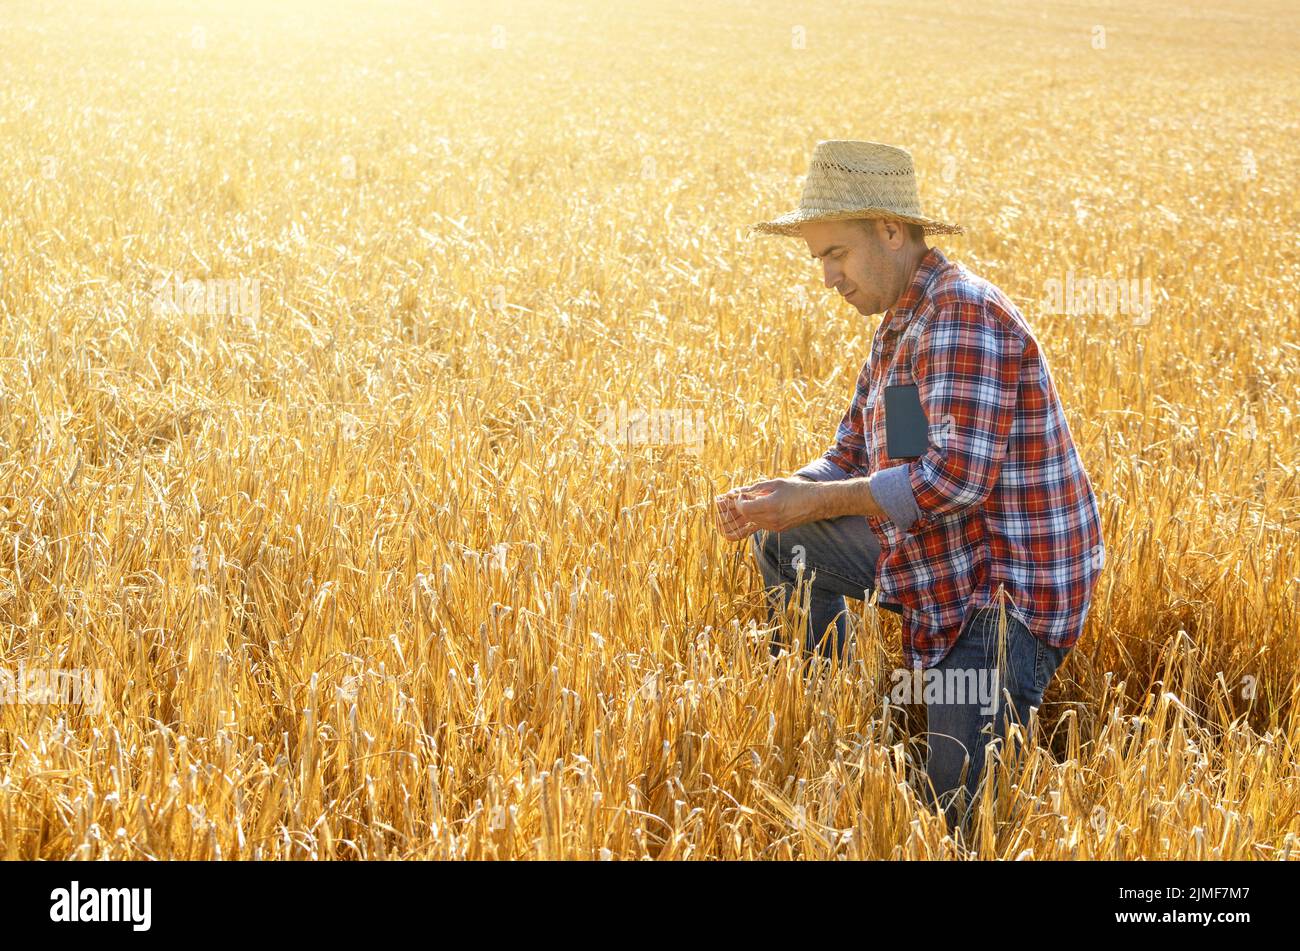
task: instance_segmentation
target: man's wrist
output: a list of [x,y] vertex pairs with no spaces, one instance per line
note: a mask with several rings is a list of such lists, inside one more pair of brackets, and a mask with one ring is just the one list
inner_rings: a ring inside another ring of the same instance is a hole
[[881,517],[885,514],[873,496],[869,487],[867,477],[858,477],[845,480],[818,484],[817,503],[817,520],[853,515]]

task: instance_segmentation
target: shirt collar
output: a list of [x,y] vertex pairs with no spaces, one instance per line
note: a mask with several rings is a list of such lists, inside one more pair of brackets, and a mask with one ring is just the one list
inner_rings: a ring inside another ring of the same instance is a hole
[[908,321],[912,313],[922,301],[930,285],[940,272],[950,265],[948,260],[937,247],[930,247],[922,258],[909,284],[894,306],[886,312],[883,326],[887,330],[893,332],[901,331]]

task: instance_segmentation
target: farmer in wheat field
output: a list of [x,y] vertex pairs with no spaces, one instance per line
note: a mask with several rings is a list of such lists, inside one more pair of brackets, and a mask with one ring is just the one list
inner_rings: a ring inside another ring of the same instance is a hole
[[[1016,307],[1001,290],[926,244],[926,234],[961,234],[962,229],[922,215],[910,153],[875,142],[835,140],[816,144],[798,210],[752,227],[756,232],[801,237],[824,270],[824,282],[865,316],[884,313],[831,449],[789,478],[768,479],[733,489],[717,500],[720,529],[729,540],[751,539],[774,618],[801,579],[806,583],[809,608],[804,650],[832,656],[846,651],[846,597],[867,599],[875,589],[878,604],[901,615],[903,658],[913,680],[945,686],[926,693],[929,792],[949,823],[969,832],[969,804],[977,793],[988,740],[1005,738],[1008,716],[1026,727],[1050,680],[1080,636],[1104,555],[1099,513],[1043,353]],[[997,685],[997,714],[970,686],[991,681]],[[889,455],[911,435],[914,453]],[[887,425],[885,387],[895,414]],[[920,405],[908,416],[907,396]]]

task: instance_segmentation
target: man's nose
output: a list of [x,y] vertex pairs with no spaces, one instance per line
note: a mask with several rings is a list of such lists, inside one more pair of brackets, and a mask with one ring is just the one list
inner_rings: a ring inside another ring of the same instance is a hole
[[840,281],[840,275],[838,271],[828,267],[824,269],[824,286],[829,289],[835,287]]

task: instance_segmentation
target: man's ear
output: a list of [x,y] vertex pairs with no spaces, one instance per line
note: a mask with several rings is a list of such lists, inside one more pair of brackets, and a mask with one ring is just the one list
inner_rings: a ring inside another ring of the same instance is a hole
[[878,226],[884,243],[890,250],[899,250],[906,242],[908,237],[905,223],[891,220],[883,219]]

